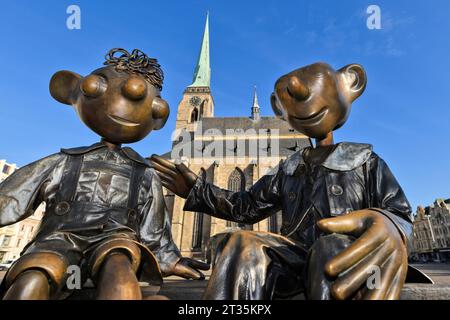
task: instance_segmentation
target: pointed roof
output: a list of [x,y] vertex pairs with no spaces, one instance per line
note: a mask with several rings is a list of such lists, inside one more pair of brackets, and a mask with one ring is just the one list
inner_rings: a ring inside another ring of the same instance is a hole
[[253,103],[252,107],[254,108],[258,108],[259,109],[260,107],[258,101],[256,86],[255,84],[254,88],[254,92]]
[[193,82],[189,87],[210,87],[210,72],[211,74],[210,65],[210,60],[209,37],[209,13],[207,13],[205,27],[200,51],[196,68],[194,73]]
[[256,86],[254,86],[254,93],[253,102],[251,110],[251,118],[255,120],[259,120],[260,118],[260,107],[258,101]]

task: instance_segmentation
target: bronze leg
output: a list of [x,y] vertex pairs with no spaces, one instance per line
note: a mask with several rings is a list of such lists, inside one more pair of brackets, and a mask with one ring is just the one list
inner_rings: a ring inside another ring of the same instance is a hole
[[276,295],[278,290],[287,297],[293,295],[302,288],[302,281],[300,271],[305,263],[306,253],[287,238],[274,234],[249,231],[238,231],[228,234],[218,245],[218,258],[203,296],[204,300],[266,300],[273,299]]
[[142,298],[140,287],[135,273],[132,268],[130,259],[125,254],[118,252],[112,252],[106,259],[100,271],[98,286],[97,298],[100,300],[141,300]]
[[48,300],[50,292],[50,286],[46,275],[43,271],[35,270],[28,270],[19,275],[9,288],[2,299],[7,300]]

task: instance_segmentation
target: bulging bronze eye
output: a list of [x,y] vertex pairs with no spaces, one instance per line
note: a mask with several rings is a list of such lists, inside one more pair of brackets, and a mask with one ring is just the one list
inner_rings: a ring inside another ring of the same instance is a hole
[[106,81],[103,77],[93,74],[90,75],[83,79],[80,87],[83,94],[88,97],[94,98],[98,97],[103,94],[106,90],[107,89],[107,85]]
[[122,91],[124,95],[128,98],[132,100],[139,100],[145,97],[145,96],[147,92],[147,86],[144,80],[140,78],[135,76],[131,76],[125,83],[122,88]]

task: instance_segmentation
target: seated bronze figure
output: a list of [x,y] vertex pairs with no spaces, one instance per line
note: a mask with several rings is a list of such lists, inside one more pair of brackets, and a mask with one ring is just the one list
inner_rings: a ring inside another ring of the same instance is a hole
[[105,66],[84,77],[69,71],[60,71],[54,74],[50,83],[50,93],[59,102],[73,106],[81,120],[102,138],[101,142],[85,147],[66,149],[21,168],[5,180],[0,186],[0,227],[15,223],[29,217],[43,200],[46,204],[46,211],[36,236],[9,270],[2,283],[1,293],[4,299],[59,299],[67,297],[71,292],[66,283],[68,266],[79,266],[83,284],[86,279],[91,279],[96,286],[98,299],[142,299],[138,279],[160,285],[163,276],[174,275],[196,279],[204,277],[198,269],[208,269],[207,265],[181,256],[171,237],[169,217],[165,205],[160,181],[148,161],[129,147],[121,147],[121,143],[131,143],[141,140],[152,131],[163,127],[169,115],[169,105],[160,97],[163,81],[163,73],[157,61],[148,57],[138,49],[129,53],[122,49],[113,49],[107,54]]
[[[253,224],[281,210],[283,217],[282,235],[249,231],[229,232],[218,246],[214,269],[204,296],[205,299],[267,299],[287,297],[302,293],[309,299],[398,299],[408,271],[408,242],[412,234],[411,208],[400,186],[386,164],[372,149],[371,145],[345,142],[334,144],[333,131],[344,125],[350,113],[352,103],[362,94],[366,86],[366,73],[361,65],[351,64],[336,71],[326,63],[316,63],[296,70],[277,79],[271,101],[275,114],[285,119],[294,129],[316,140],[316,145],[299,151],[280,164],[277,173],[264,176],[247,191],[235,192],[224,190],[204,181],[182,164],[174,164],[157,156],[152,157],[153,164],[161,178],[163,185],[181,197],[186,198],[185,210],[204,213],[220,218],[240,223]],[[380,281],[370,282],[375,271]]]

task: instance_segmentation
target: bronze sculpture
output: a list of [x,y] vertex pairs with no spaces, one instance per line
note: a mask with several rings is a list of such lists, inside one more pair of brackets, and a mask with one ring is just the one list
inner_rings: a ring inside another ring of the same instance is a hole
[[89,278],[96,284],[98,299],[141,299],[138,278],[153,284],[161,284],[162,276],[177,275],[187,278],[198,279],[204,277],[198,269],[208,269],[208,265],[194,260],[182,257],[171,237],[169,217],[165,205],[160,181],[148,162],[132,149],[120,145],[141,140],[152,131],[163,127],[169,115],[169,106],[160,96],[164,75],[156,60],[135,49],[130,53],[122,49],[113,49],[107,54],[105,66],[84,77],[69,71],[60,71],[54,74],[50,82],[50,93],[59,102],[73,106],[81,120],[92,130],[102,137],[102,141],[88,147],[66,149],[23,167],[6,179],[0,186],[0,227],[9,225],[28,217],[42,201],[46,201],[46,211],[36,236],[8,271],[2,283],[1,293],[4,299],[59,299],[70,295],[70,290],[65,283],[68,276],[66,271],[69,266],[79,266],[83,282]]
[[[300,150],[280,165],[276,174],[264,176],[247,191],[235,192],[221,189],[204,181],[182,164],[174,164],[157,156],[152,156],[152,163],[160,176],[163,185],[186,200],[185,210],[205,213],[216,217],[241,223],[253,224],[281,210],[283,214],[282,235],[249,231],[229,232],[218,246],[214,269],[204,296],[205,299],[267,299],[291,296],[303,291],[308,299],[397,299],[407,274],[407,249],[412,230],[410,206],[401,188],[385,163],[368,144],[344,143],[333,144],[333,131],[342,126],[348,118],[352,104],[366,88],[366,75],[362,65],[352,64],[336,71],[326,63],[316,63],[296,70],[278,79],[271,100],[275,114],[287,120],[294,129],[316,140],[316,146]],[[367,284],[373,270],[378,270],[381,281],[372,287]]]

